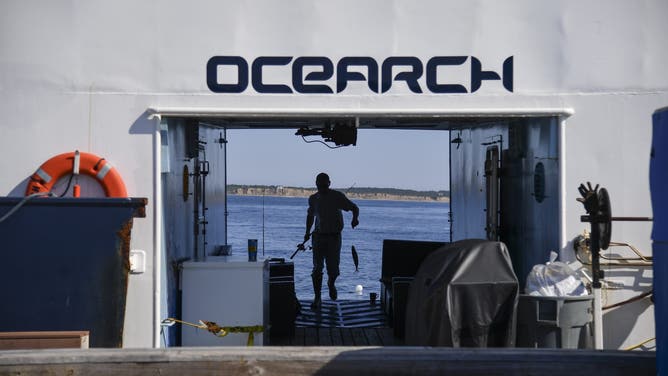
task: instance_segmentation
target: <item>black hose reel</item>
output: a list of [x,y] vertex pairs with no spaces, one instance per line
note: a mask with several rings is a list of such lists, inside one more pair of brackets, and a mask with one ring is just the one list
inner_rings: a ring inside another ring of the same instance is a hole
[[604,277],[603,272],[600,268],[600,249],[606,250],[610,244],[612,225],[612,221],[652,221],[652,217],[612,217],[610,201],[608,193],[605,188],[599,188],[598,183],[593,189],[591,183],[587,182],[587,185],[581,184],[578,189],[582,197],[576,200],[582,202],[588,215],[581,216],[581,222],[589,222],[591,226],[590,241],[590,248],[592,255],[593,288],[601,288],[600,279]]

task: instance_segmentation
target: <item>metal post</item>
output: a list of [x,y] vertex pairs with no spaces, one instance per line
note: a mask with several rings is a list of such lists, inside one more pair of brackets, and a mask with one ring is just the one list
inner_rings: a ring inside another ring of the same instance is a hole
[[226,128],[223,128],[223,135],[224,143],[223,147],[224,157],[224,188],[225,186],[224,193],[224,216],[225,224],[224,228],[225,244],[227,247],[228,243],[228,199],[227,188],[228,184],[227,175],[227,143]]
[[600,230],[594,214],[592,215],[591,230],[591,234],[590,238],[591,244],[593,281],[592,285],[594,294],[594,323],[595,349],[603,349],[603,325],[602,310],[600,272]]
[[152,345],[155,349],[160,347],[161,299],[161,288],[162,256],[163,216],[161,162],[161,150],[162,146],[161,131],[161,116],[155,115],[151,117],[155,122],[153,141],[153,245],[153,255],[152,259],[153,263],[152,278],[153,285],[152,318]]

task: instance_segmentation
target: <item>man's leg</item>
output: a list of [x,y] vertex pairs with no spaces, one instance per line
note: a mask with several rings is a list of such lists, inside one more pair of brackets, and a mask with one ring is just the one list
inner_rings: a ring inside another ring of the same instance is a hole
[[341,234],[329,236],[327,247],[327,252],[326,256],[328,280],[328,287],[330,299],[335,300],[339,297],[337,291],[335,284],[336,279],[339,274],[340,253],[341,243]]
[[325,256],[322,242],[320,238],[317,234],[313,234],[312,238],[313,254],[313,268],[311,274],[314,292],[314,299],[311,305],[311,310],[318,310],[321,306],[321,292],[323,272],[324,262]]

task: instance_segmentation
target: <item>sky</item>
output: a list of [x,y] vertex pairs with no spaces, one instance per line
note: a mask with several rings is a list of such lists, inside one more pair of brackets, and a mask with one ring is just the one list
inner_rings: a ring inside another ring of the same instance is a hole
[[[449,165],[448,160],[449,136],[447,131],[394,130],[362,129],[358,130],[357,145],[331,149],[320,143],[305,143],[300,136],[294,135],[295,129],[278,130],[239,129],[227,131],[228,149],[228,184],[259,185],[277,185],[301,187],[315,187],[315,176],[321,171],[329,174],[333,188],[366,187],[413,189],[422,191],[429,190],[449,190]],[[318,136],[310,136],[308,140],[323,140]]]

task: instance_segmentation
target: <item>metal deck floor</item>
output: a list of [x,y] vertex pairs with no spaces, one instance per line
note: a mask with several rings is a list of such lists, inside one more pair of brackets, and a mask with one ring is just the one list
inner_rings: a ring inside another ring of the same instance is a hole
[[300,301],[301,307],[301,311],[296,320],[296,327],[325,327],[348,328],[381,327],[387,327],[386,317],[382,311],[379,303],[372,305],[367,301],[350,301],[342,300],[336,301],[324,300],[320,310],[314,311],[310,309],[311,301]]

